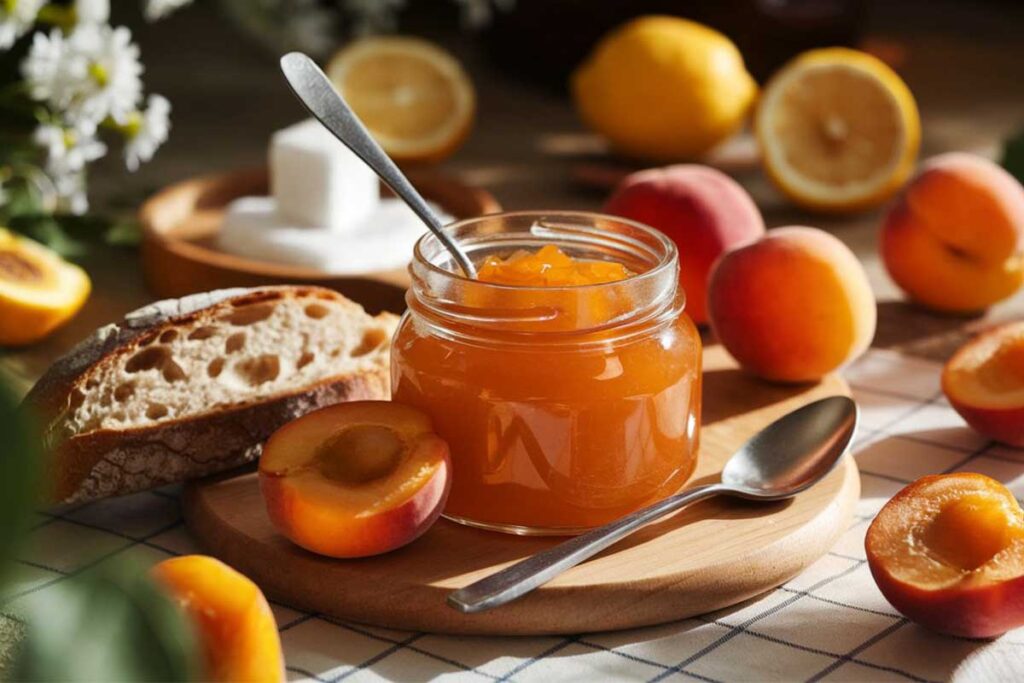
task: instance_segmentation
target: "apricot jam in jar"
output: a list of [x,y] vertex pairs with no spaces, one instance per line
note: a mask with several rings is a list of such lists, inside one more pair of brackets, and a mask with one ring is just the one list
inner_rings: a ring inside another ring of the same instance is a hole
[[694,470],[697,457],[701,386],[701,339],[684,310],[685,296],[678,284],[678,257],[674,244],[659,232],[628,220],[580,212],[542,213],[523,212],[490,215],[457,223],[448,229],[478,267],[480,279],[466,279],[433,234],[418,242],[410,269],[413,282],[407,296],[408,306],[392,345],[392,398],[426,412],[451,449],[454,476],[445,515],[454,521],[495,530],[524,534],[570,534],[603,524],[677,491]]

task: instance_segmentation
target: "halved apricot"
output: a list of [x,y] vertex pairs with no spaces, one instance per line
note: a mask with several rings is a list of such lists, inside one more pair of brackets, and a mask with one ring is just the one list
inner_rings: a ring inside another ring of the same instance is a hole
[[284,680],[284,662],[279,635],[273,614],[262,592],[252,581],[217,559],[201,555],[190,555],[164,560],[152,569],[152,575],[182,607],[195,625],[203,657],[202,679],[222,683],[257,681],[276,682]]
[[867,560],[878,587],[889,602],[907,617],[938,632],[975,638],[993,637],[1024,624],[1024,513],[1012,493],[999,482],[980,474],[957,473],[924,477],[903,489],[884,506],[867,531],[866,543]]
[[43,245],[0,228],[0,346],[19,346],[37,342],[68,321],[82,308],[91,290],[91,282],[85,271],[75,265],[65,261],[57,254]]
[[341,403],[308,414],[280,428],[266,443],[259,465],[260,484],[270,519],[281,533],[301,547],[323,555],[342,558],[363,557],[387,552],[412,542],[431,526],[441,513],[450,488],[450,465],[448,444],[434,434],[430,419],[418,410],[385,400]]
[[998,327],[981,335],[964,345],[947,363],[942,373],[942,388],[949,402],[971,427],[983,435],[1014,446],[1024,446],[1024,322],[1016,322]]

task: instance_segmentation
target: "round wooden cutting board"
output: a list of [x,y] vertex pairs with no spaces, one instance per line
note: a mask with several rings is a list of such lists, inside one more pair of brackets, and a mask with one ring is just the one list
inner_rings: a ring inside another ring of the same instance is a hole
[[[556,543],[560,539],[512,536],[467,528],[443,519],[415,543],[385,556],[345,561],[321,557],[294,546],[275,532],[266,514],[254,473],[197,482],[187,487],[183,504],[188,527],[202,546],[257,582],[271,598],[294,606],[348,620],[401,629],[448,633],[506,635],[595,632],[661,623],[725,607],[763,592],[788,580],[827,551],[849,525],[859,492],[859,475],[851,458],[847,457],[824,481],[788,502],[759,504],[719,498],[699,503],[645,529],[517,601],[488,612],[465,615],[446,605],[446,594]],[[835,394],[848,394],[848,386],[836,376],[815,385],[783,386],[761,382],[741,373],[720,346],[705,349],[704,412],[699,466],[690,484],[715,481],[726,459],[749,437],[776,418],[812,400]]]

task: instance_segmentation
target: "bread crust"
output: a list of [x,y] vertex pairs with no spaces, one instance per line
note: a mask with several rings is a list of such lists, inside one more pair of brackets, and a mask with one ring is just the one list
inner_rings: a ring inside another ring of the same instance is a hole
[[[36,424],[44,425],[43,441],[50,453],[51,502],[79,502],[134,492],[207,475],[243,465],[259,457],[263,442],[280,426],[312,410],[343,401],[388,399],[390,395],[390,372],[386,354],[368,371],[328,377],[300,391],[286,392],[249,404],[219,407],[216,412],[164,421],[156,425],[129,429],[98,429],[68,438],[62,433],[73,393],[92,368],[109,359],[137,350],[148,338],[168,328],[183,326],[227,307],[286,298],[318,297],[352,304],[335,291],[316,287],[277,286],[248,289],[229,289],[158,302],[128,314],[121,323],[104,326],[55,362],[27,395],[22,408],[32,413]],[[391,324],[395,317],[387,315],[385,321]]]

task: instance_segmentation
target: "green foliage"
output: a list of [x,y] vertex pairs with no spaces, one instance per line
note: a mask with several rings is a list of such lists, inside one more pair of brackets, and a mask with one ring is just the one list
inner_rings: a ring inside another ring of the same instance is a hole
[[[0,675],[7,680],[109,681],[174,681],[195,679],[196,645],[187,619],[137,564],[120,556],[19,599],[19,615],[23,622],[0,616]],[[37,432],[29,426],[11,391],[0,383],[0,584],[7,576],[7,570],[18,555],[37,504],[42,468]]]
[[18,412],[17,402],[9,388],[0,383],[0,580],[5,577],[8,564],[18,552],[31,519],[33,510],[38,500],[38,486],[40,471],[40,455],[30,430]]
[[66,230],[58,218],[54,216],[41,213],[17,215],[8,220],[7,227],[45,245],[67,259],[74,260],[82,257],[88,252],[88,247],[85,242]]
[[196,646],[194,637],[182,613],[135,563],[120,559],[106,562],[26,598],[26,637],[11,676],[15,681],[177,681],[196,680]]
[[1021,129],[1016,135],[1007,140],[1004,146],[1001,162],[1002,166],[1013,175],[1022,183],[1024,183],[1024,129]]
[[6,224],[9,228],[49,247],[65,258],[72,260],[80,259],[87,254],[91,246],[98,244],[121,247],[135,247],[141,242],[141,229],[135,218],[116,218],[94,215],[81,216],[61,215],[54,215],[38,212],[21,214],[9,218]]

